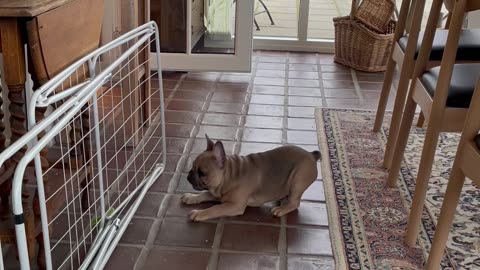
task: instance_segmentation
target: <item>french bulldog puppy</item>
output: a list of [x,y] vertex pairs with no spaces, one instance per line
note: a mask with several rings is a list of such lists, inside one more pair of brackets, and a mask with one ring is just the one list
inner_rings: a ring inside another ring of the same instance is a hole
[[195,159],[187,178],[194,189],[203,192],[198,194],[190,193],[184,193],[181,199],[184,204],[197,204],[208,201],[218,201],[222,203],[203,210],[192,210],[189,215],[190,220],[199,221],[243,214],[247,206],[256,207],[268,202],[281,200],[287,198],[286,204],[271,209],[273,215],[280,217],[298,208],[304,191],[317,179],[317,161],[321,158],[320,151],[309,152],[296,146],[283,146],[269,151],[242,156],[236,155],[226,155],[222,141],[214,143],[207,137],[207,149]]

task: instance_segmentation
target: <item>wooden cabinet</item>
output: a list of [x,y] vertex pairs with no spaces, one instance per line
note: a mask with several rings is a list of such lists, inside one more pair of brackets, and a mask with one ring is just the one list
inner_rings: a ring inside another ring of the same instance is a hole
[[206,29],[204,23],[204,4],[205,0],[191,0],[192,2],[192,13],[191,32],[192,47],[191,45],[192,49],[200,39],[205,33]]
[[227,71],[249,72],[251,68],[251,59],[253,40],[253,12],[254,0],[229,1],[217,0],[150,0],[150,18],[158,24],[160,32],[161,56],[161,65],[164,70],[189,71]]
[[192,16],[191,23],[191,29],[192,47],[198,42],[205,32],[204,22],[204,0],[151,0],[151,19],[157,23],[160,31],[161,49],[162,52],[178,53],[185,53],[187,50],[187,13],[188,1],[191,1],[191,12]]

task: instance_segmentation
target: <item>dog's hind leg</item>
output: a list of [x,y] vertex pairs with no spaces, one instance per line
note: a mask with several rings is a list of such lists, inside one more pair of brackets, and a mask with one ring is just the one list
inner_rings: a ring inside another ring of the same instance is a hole
[[274,216],[280,217],[298,208],[300,204],[300,200],[303,194],[303,193],[306,189],[307,188],[303,189],[298,184],[297,186],[293,186],[291,191],[286,202],[280,206],[274,207],[271,211]]
[[302,172],[298,172],[292,175],[292,179],[290,180],[291,186],[288,197],[287,202],[277,207],[272,208],[271,212],[275,216],[280,217],[288,213],[297,209],[300,205],[300,201],[303,194],[308,188],[315,180],[317,175],[316,168],[315,166],[315,172],[309,169]]
[[287,203],[280,206],[274,207],[271,211],[273,215],[279,217],[283,216],[288,213],[298,208],[300,204],[300,199],[295,198],[296,199],[291,200],[290,198]]

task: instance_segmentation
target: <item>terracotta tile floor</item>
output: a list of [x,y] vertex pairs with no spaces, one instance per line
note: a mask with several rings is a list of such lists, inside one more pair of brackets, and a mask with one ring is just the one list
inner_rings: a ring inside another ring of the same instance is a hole
[[248,208],[243,216],[198,223],[189,222],[186,217],[190,210],[208,207],[209,203],[193,206],[181,205],[180,198],[181,193],[193,191],[185,177],[192,159],[205,148],[204,134],[208,133],[211,138],[224,140],[227,152],[244,154],[267,150],[286,143],[296,144],[309,150],[317,149],[314,115],[314,108],[324,106],[369,109],[376,109],[383,75],[357,72],[333,63],[331,55],[288,53],[257,51],[253,58],[253,69],[250,74],[234,73],[172,73],[164,75],[167,110],[168,161],[167,170],[152,187],[109,262],[108,269],[230,269],[335,269],[328,229],[328,221],[322,179],[318,179],[305,194],[299,210],[281,218],[272,217],[269,210],[275,203],[258,208]]

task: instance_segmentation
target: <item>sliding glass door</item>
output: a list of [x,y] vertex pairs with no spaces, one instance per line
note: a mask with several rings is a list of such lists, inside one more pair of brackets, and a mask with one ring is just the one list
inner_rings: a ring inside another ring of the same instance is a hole
[[254,48],[261,49],[272,49],[298,51],[333,52],[334,32],[332,18],[348,14],[351,4],[345,5],[352,2],[344,0],[256,0],[255,12],[255,17],[258,27],[254,27]]
[[202,71],[225,71],[250,72],[251,64],[254,0],[151,0],[151,19],[158,23],[160,31],[162,66],[164,70]]

